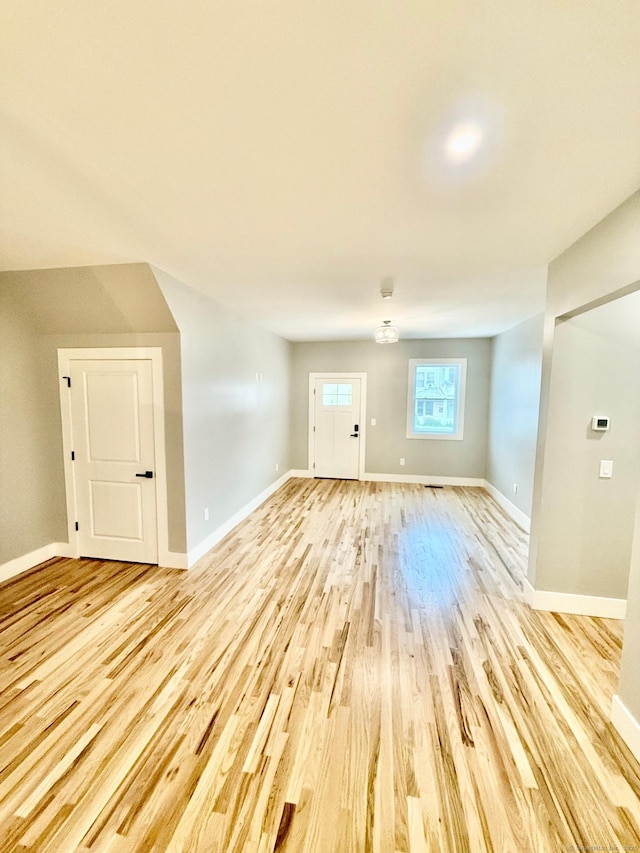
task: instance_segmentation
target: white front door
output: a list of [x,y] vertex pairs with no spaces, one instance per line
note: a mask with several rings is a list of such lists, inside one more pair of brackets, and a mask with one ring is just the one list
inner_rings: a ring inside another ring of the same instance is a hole
[[158,563],[152,365],[150,360],[78,360],[69,360],[71,425],[78,547],[81,556],[149,563]]
[[355,377],[335,377],[316,378],[314,386],[314,476],[323,478],[358,479],[359,473],[360,443],[361,439],[360,406],[361,380]]

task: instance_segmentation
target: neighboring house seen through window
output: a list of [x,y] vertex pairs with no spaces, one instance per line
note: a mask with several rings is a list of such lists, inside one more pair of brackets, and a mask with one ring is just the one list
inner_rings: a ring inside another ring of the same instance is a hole
[[411,359],[409,363],[409,382],[407,416],[407,438],[447,439],[458,440],[463,438],[465,391],[467,359]]

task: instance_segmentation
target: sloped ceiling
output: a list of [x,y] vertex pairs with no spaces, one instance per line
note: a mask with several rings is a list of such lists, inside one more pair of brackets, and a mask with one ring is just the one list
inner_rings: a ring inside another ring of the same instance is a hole
[[101,266],[5,272],[0,272],[0,306],[8,298],[38,334],[107,334],[163,332],[177,332],[178,328],[153,273],[147,264],[123,264]]
[[[640,186],[640,17],[637,0],[539,0],[363,2],[280,0],[162,0],[40,0],[36,3],[4,3],[0,9],[0,122],[0,267],[5,270],[147,261],[263,325],[293,340],[367,337],[384,318],[393,319],[405,337],[494,334],[543,309],[546,264]],[[478,151],[465,162],[452,163],[445,154],[448,135],[459,122],[473,122],[481,135]],[[380,281],[391,274],[397,290],[390,304],[380,301]]]

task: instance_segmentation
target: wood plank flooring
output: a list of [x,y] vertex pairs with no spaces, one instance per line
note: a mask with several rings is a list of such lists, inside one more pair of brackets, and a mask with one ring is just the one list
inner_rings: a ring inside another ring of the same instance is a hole
[[188,573],[133,564],[58,559],[0,586],[0,851],[173,851],[324,853],[328,851],[380,851],[384,853],[522,853],[595,849],[640,849],[640,768],[607,721],[617,683],[622,625],[616,621],[535,613],[522,603],[521,586],[527,543],[524,535],[482,490],[315,480],[292,480]]

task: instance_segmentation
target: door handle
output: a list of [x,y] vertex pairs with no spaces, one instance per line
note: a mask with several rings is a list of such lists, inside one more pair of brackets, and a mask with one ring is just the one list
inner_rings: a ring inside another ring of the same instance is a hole
[[358,437],[359,435],[359,426],[360,425],[356,424],[354,426],[354,433],[350,434],[350,437]]
[[138,473],[134,476],[138,477],[150,479],[153,478],[153,471],[148,471],[148,470],[143,473]]

